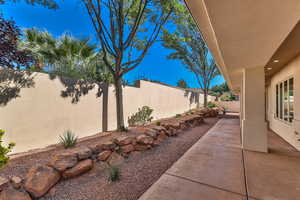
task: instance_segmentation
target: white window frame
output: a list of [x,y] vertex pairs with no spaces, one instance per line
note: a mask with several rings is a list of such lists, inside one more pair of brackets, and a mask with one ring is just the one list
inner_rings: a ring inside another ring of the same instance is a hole
[[[290,97],[290,79],[293,79],[293,90],[294,100],[295,98],[295,94],[294,96],[295,90],[295,79],[293,76],[289,76],[289,77],[279,82],[275,85],[275,113],[274,118],[286,124],[291,125],[293,124],[295,119],[292,120],[292,122],[290,122],[290,102],[291,104]],[[287,122],[286,120],[284,120],[285,111],[284,113],[284,98],[285,100],[284,93],[284,82],[287,81],[287,99],[288,103],[287,108],[288,118]],[[280,92],[282,92],[282,97],[280,100]],[[280,84],[282,84],[282,88],[280,90]],[[280,112],[282,109],[282,117]],[[277,86],[278,88],[278,95],[277,92]],[[277,118],[277,114],[278,112],[278,116]],[[279,105],[276,104],[278,103]],[[278,107],[278,111],[277,109]],[[293,111],[295,112],[295,110]],[[294,114],[295,117],[295,113]]]

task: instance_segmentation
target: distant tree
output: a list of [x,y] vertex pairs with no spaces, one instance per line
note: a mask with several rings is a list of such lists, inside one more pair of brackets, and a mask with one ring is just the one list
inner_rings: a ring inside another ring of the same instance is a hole
[[234,95],[230,92],[227,92],[223,93],[220,97],[221,101],[236,101],[237,99],[235,95]]
[[172,33],[168,30],[164,30],[164,38],[163,36],[164,43],[163,43],[166,48],[173,50],[173,52],[169,54],[168,59],[177,59],[181,60],[185,67],[194,73],[197,81],[204,94],[204,106],[207,107],[207,98],[212,80],[218,75],[219,75],[219,71],[213,59],[209,57],[209,50],[202,37],[198,30],[197,26],[194,22],[188,11],[184,11],[180,15],[181,20],[176,21],[177,29]]
[[226,82],[220,85],[216,85],[209,90],[211,91],[213,96],[220,97],[223,93],[227,92],[231,91],[230,90]]
[[177,86],[177,87],[186,88],[188,88],[189,87],[187,83],[184,79],[180,79],[179,81],[178,79]]
[[20,69],[22,67],[26,67],[26,68],[30,67],[33,62],[33,58],[29,52],[25,50],[20,50],[18,47],[18,43],[20,36],[21,38],[21,33],[20,29],[16,26],[14,21],[10,20],[5,20],[1,14],[0,17],[0,66],[6,68],[16,69]]
[[[56,9],[58,8],[58,4],[53,0],[23,0],[26,3],[32,5],[41,5],[50,9]],[[0,0],[0,5],[3,4],[5,4],[7,2],[21,2],[22,0]]]
[[[98,37],[102,49],[104,61],[113,75],[116,97],[117,125],[118,130],[124,129],[123,99],[122,78],[125,74],[134,69],[140,64],[150,48],[154,43],[158,37],[163,26],[167,21],[174,9],[178,4],[177,0],[102,0],[82,0],[86,8]],[[109,58],[112,58],[112,62],[109,62]]]

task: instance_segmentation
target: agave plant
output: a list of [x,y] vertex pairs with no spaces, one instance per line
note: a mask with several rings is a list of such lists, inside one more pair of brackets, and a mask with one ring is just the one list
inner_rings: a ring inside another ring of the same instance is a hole
[[65,131],[63,135],[60,136],[60,141],[62,145],[66,148],[69,148],[75,146],[77,142],[78,137],[76,136],[75,135],[72,131],[68,130],[66,131]]

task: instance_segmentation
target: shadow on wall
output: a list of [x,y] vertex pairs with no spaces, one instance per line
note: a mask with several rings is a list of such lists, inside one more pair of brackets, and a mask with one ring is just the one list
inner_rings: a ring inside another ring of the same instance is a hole
[[5,106],[12,100],[20,97],[20,93],[22,88],[30,88],[35,86],[33,73],[28,71],[18,71],[10,69],[2,69],[4,68],[0,69],[0,106]]
[[190,98],[189,99],[190,104],[196,103],[197,104],[197,108],[201,107],[200,106],[199,99],[200,101],[200,92],[196,92],[191,90],[186,90],[184,91],[184,95],[186,98]]
[[70,78],[68,77],[64,77],[53,74],[49,74],[49,78],[52,80],[58,78],[65,88],[65,90],[61,91],[61,97],[66,98],[71,98],[71,103],[75,104],[79,102],[81,97],[85,96],[86,95],[92,90],[96,87],[97,87],[97,89],[96,98],[100,98],[102,96],[103,103],[102,106],[102,131],[104,132],[108,130],[108,98],[109,84],[104,82],[91,81],[87,80]]

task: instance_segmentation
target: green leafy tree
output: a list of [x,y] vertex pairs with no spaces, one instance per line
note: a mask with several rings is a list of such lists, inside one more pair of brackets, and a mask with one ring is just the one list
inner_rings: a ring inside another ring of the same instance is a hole
[[216,85],[209,90],[213,93],[211,94],[217,97],[220,97],[223,93],[227,92],[231,91],[230,90],[226,82],[220,85]]
[[187,83],[184,79],[180,79],[179,81],[178,79],[177,86],[177,87],[186,88],[188,88],[189,87]]
[[173,52],[169,54],[168,59],[177,59],[181,60],[185,67],[194,73],[197,81],[204,94],[204,106],[207,107],[207,98],[211,84],[212,80],[218,75],[219,75],[219,71],[213,59],[209,57],[209,52],[208,48],[199,32],[197,27],[192,18],[187,11],[182,12],[176,22],[177,27],[175,31],[171,32],[167,30],[164,30],[163,43],[166,48],[173,50]]
[[[95,0],[82,0],[90,17],[102,49],[104,61],[113,75],[116,97],[117,127],[119,130],[123,129],[124,125],[122,79],[123,76],[130,71],[138,67],[150,48],[158,38],[162,28],[174,10],[178,4],[178,0]],[[112,59],[110,63],[109,58],[113,58]]]
[[[56,9],[58,8],[58,4],[53,0],[23,0],[23,2],[24,2],[31,5],[41,5],[50,9]],[[22,2],[22,0],[0,0],[0,5],[3,4],[5,4],[7,2]]]

